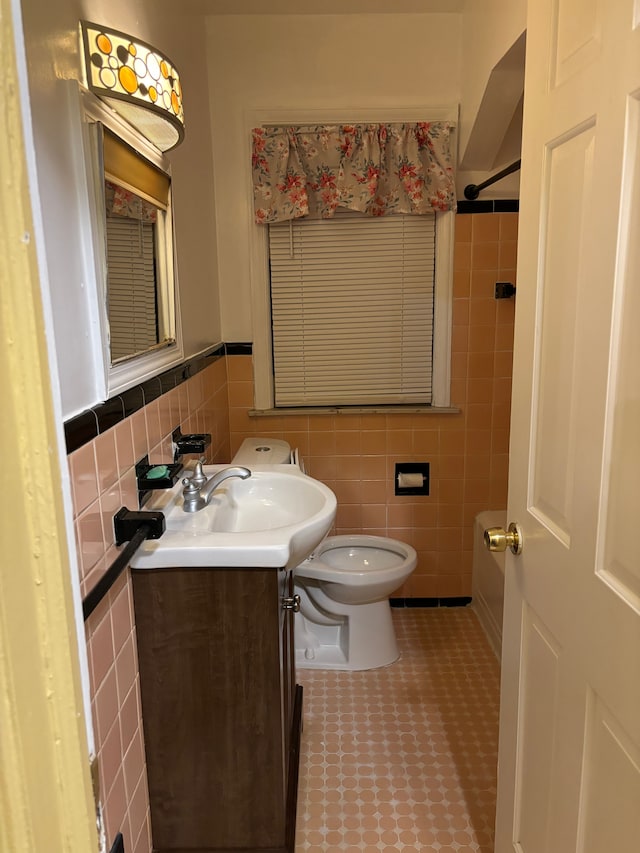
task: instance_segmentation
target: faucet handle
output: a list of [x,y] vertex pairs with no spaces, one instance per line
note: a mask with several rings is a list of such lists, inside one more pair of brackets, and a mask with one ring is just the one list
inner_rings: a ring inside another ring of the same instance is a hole
[[[185,477],[182,481],[183,489],[182,493],[183,501],[183,510],[186,512],[195,512],[201,509],[206,505],[205,501],[201,495],[200,490],[203,484],[200,480],[197,467],[192,477]],[[200,474],[202,478],[206,483],[207,478],[202,475],[202,467],[200,464]]]
[[184,487],[182,491],[182,509],[186,512],[196,512],[207,505],[205,500],[200,493],[200,486],[193,482],[194,477],[185,477],[182,483]]
[[[203,467],[201,461],[197,461],[194,467],[194,471],[192,476],[188,479],[194,488],[200,488],[207,482],[207,478],[203,471]],[[186,483],[183,479],[183,485],[186,485]]]

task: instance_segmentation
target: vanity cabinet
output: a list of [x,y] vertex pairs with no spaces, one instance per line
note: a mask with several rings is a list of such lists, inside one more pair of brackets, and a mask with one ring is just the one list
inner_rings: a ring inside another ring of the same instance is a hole
[[154,853],[227,851],[293,853],[303,689],[295,684],[293,612],[285,606],[293,593],[292,573],[275,569],[167,568],[132,571],[143,718]]

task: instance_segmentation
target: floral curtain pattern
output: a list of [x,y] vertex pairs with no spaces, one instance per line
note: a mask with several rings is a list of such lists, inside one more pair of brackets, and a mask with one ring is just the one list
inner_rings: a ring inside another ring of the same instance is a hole
[[151,203],[143,199],[134,193],[106,179],[105,181],[106,208],[108,215],[115,215],[146,222],[155,223],[157,220],[158,208]]
[[373,216],[393,214],[423,214],[434,210],[455,210],[454,176],[450,146],[451,123],[446,122],[420,122],[411,124],[372,124],[254,128],[252,160],[255,218],[258,224],[282,221],[312,215],[330,219],[339,207]]

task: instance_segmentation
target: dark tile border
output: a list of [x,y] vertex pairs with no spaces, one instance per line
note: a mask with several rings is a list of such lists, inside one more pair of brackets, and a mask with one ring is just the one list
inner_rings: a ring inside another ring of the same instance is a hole
[[229,343],[219,345],[204,353],[187,360],[165,372],[119,394],[101,404],[95,406],[66,421],[64,426],[67,454],[77,450],[162,395],[175,388],[225,355],[244,355],[252,353],[252,343]]
[[87,410],[64,423],[65,438],[67,447],[67,454],[96,438],[99,434],[98,417],[94,410]]
[[94,411],[97,420],[99,433],[104,432],[114,426],[124,418],[125,405],[121,395],[106,402]]
[[513,199],[509,200],[494,200],[494,212],[517,213],[519,212],[519,199]]
[[391,598],[390,603],[391,607],[398,608],[427,608],[468,606],[471,602],[473,598],[465,596],[461,597],[425,598]]
[[457,202],[457,214],[501,213],[500,212],[506,213],[519,212],[519,199],[495,199],[493,200],[477,200],[473,201],[467,200],[461,200]]
[[229,343],[225,344],[225,350],[227,355],[243,355],[252,354],[252,343],[234,342],[236,343]]
[[[124,415],[123,419],[129,417],[145,405],[143,389],[141,385],[138,385],[127,390],[120,395],[123,402],[124,410]],[[101,406],[96,408],[100,410]]]

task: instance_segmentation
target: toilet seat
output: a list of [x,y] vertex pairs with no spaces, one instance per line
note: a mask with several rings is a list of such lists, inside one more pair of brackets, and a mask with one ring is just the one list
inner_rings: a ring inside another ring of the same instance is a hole
[[359,535],[340,535],[326,538],[311,556],[296,568],[295,573],[303,577],[328,582],[341,583],[348,577],[350,585],[361,586],[373,583],[382,583],[395,580],[398,576],[406,573],[412,563],[411,569],[415,566],[416,556],[415,550],[409,545],[386,537]]

